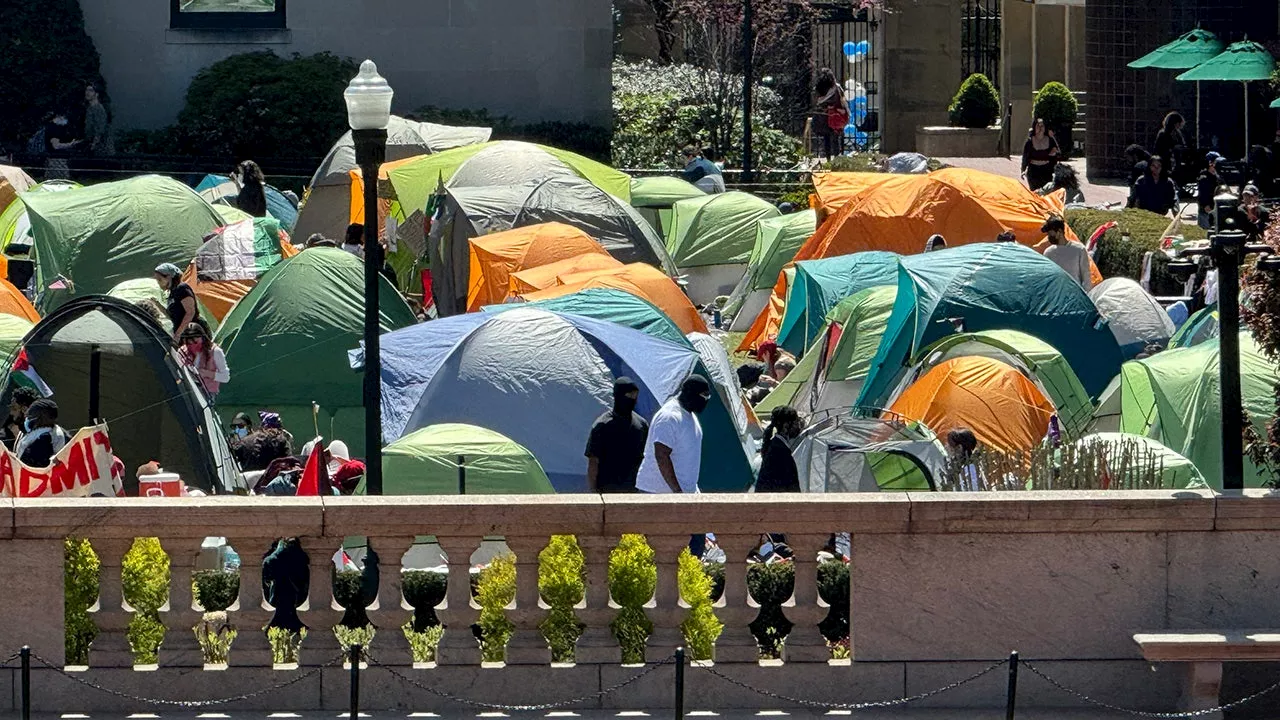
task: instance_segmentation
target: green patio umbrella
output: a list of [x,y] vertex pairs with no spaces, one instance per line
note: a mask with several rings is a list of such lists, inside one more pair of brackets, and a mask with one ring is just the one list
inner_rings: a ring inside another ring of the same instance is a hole
[[1240,81],[1244,90],[1245,108],[1245,151],[1248,152],[1248,82],[1269,79],[1276,66],[1275,58],[1264,48],[1256,42],[1245,40],[1229,45],[1224,52],[1186,72],[1178,75],[1176,79],[1180,81]]
[[[1225,44],[1211,32],[1197,28],[1128,64],[1132,69],[1154,69],[1185,70],[1194,68],[1220,54],[1225,49]],[[1199,147],[1200,123],[1200,82],[1196,83],[1196,143]]]

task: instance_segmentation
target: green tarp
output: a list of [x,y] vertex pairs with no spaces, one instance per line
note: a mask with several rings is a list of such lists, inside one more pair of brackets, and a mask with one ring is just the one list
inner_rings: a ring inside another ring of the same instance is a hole
[[[297,440],[310,437],[315,431],[310,403],[319,403],[322,415],[318,423],[320,433],[331,439],[343,439],[357,457],[364,454],[362,375],[351,370],[347,350],[358,347],[363,336],[364,294],[364,267],[360,259],[341,249],[311,248],[274,266],[261,277],[257,285],[230,310],[215,338],[224,349],[233,380],[223,386],[219,399],[220,411],[228,417],[236,411],[272,410],[280,413]],[[385,278],[379,277],[381,331],[386,332],[416,323],[416,318],[403,299]]]
[[527,449],[499,433],[478,426],[456,423],[447,423],[425,427],[398,439],[383,449],[383,493],[387,495],[421,495],[550,494],[555,492],[542,467]]
[[866,288],[897,283],[899,255],[885,251],[870,251],[823,259],[802,261],[795,264],[795,274],[789,285],[784,314],[779,331],[778,346],[799,357],[820,334],[828,313],[842,300]]
[[[28,193],[23,195],[32,221],[35,260],[37,264],[38,307],[43,313],[55,308],[72,297],[105,293],[120,281],[149,275],[157,265],[168,262],[183,268],[192,260],[206,235],[224,223],[221,217],[189,187],[168,177],[149,175],[56,193]],[[70,287],[49,289],[60,276],[70,280]]]
[[648,301],[624,291],[610,288],[592,288],[555,298],[527,303],[511,303],[483,307],[484,312],[503,312],[520,308],[538,308],[559,313],[568,313],[617,323],[678,344],[689,345],[688,341],[677,325],[661,310]]
[[761,290],[773,288],[781,271],[787,263],[791,262],[796,253],[806,240],[816,232],[816,212],[810,209],[777,217],[766,218],[757,222],[755,243],[748,264],[751,277],[749,290]]
[[678,268],[715,265],[746,264],[755,245],[755,225],[760,220],[778,217],[779,212],[771,203],[744,192],[732,191],[677,201],[672,208],[671,224],[665,228],[667,250]]

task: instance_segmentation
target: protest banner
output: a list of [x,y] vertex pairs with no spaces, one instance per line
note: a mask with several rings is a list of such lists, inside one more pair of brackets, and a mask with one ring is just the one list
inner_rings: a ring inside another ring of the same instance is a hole
[[36,468],[24,465],[13,451],[4,448],[0,456],[0,496],[19,498],[52,498],[85,497],[97,494],[114,497],[119,483],[113,479],[113,455],[106,424],[79,429],[75,436],[55,455],[50,467]]

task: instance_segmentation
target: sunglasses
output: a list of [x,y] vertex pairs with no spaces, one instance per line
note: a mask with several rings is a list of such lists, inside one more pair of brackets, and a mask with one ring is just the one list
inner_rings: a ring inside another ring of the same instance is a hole
[[245,424],[232,424],[231,427],[233,429],[248,429],[249,426]]

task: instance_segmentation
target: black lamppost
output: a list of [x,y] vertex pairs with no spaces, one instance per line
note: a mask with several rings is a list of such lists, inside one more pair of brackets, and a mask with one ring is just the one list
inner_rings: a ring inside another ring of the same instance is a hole
[[742,93],[743,127],[742,165],[741,182],[750,183],[753,178],[753,130],[752,126],[753,104],[754,49],[753,0],[744,0],[742,38],[743,87]]
[[382,445],[380,373],[379,277],[383,261],[382,247],[379,238],[377,187],[380,166],[384,161],[393,90],[378,73],[374,62],[366,59],[361,65],[359,73],[350,83],[344,93],[357,163],[361,170],[364,195],[364,269],[365,291],[363,388],[365,415],[366,492],[371,495],[382,495]]

